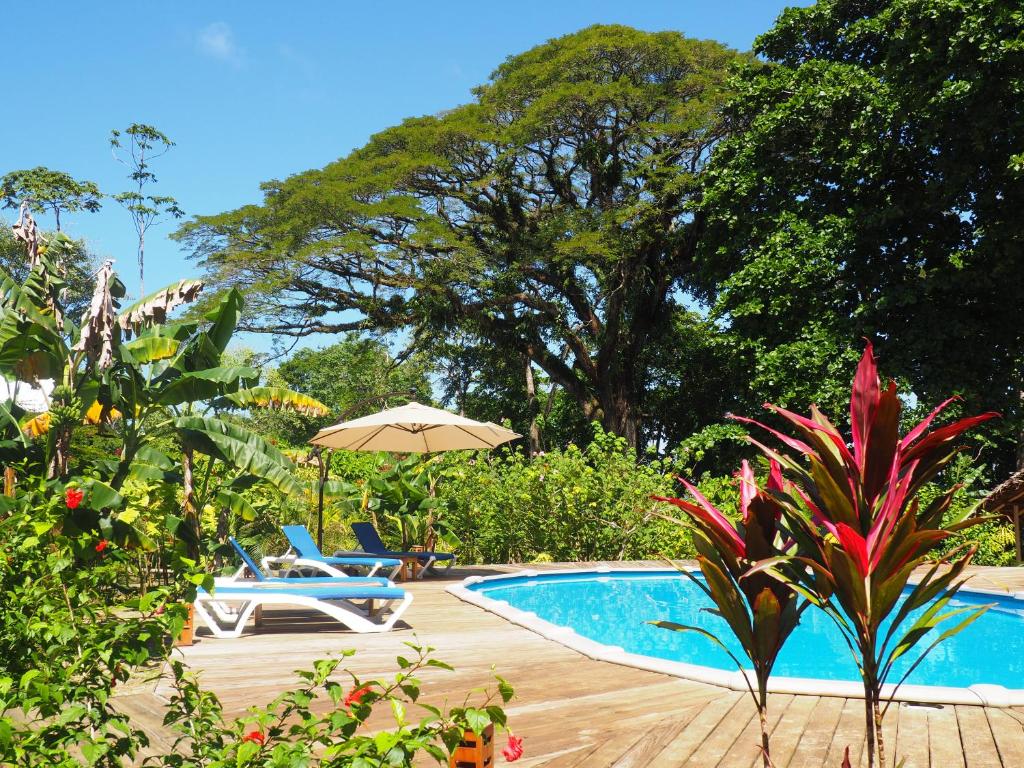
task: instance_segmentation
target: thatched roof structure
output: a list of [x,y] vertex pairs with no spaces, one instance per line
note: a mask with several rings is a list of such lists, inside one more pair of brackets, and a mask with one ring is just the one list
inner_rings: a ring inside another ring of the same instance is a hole
[[1015,473],[1008,479],[991,491],[981,504],[987,512],[1011,514],[1010,506],[1017,505],[1024,506],[1024,468]]
[[982,503],[982,508],[988,512],[1008,516],[1014,527],[1016,559],[1018,564],[1024,562],[1024,536],[1022,536],[1022,513],[1024,513],[1024,468],[1016,472],[1009,478],[990,492]]

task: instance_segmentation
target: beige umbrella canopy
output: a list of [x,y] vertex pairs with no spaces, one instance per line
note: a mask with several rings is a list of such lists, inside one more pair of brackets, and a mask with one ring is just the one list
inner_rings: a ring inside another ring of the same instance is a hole
[[452,450],[489,449],[522,436],[496,424],[475,421],[447,411],[412,402],[406,405],[382,411],[372,415],[345,422],[323,429],[309,443],[327,448],[366,451],[385,451],[399,453],[429,453]]

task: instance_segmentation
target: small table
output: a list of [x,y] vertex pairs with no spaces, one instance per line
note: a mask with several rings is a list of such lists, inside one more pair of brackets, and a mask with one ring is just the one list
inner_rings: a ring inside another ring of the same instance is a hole
[[402,561],[402,565],[395,578],[396,581],[401,582],[409,580],[415,580],[419,575],[422,569],[421,559],[415,555],[402,555],[396,557]]

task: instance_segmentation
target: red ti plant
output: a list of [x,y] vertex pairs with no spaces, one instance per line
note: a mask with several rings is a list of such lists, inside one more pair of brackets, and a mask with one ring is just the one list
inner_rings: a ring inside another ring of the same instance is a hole
[[[928,431],[936,416],[952,401],[947,400],[904,436],[899,436],[900,403],[894,381],[882,388],[870,342],[857,368],[851,398],[852,450],[842,435],[814,405],[809,419],[773,405],[765,406],[790,424],[797,436],[782,433],[748,419],[738,419],[763,427],[793,452],[777,452],[753,439],[749,440],[783,468],[793,485],[774,496],[782,508],[784,524],[796,544],[797,556],[786,561],[786,569],[777,568],[784,561],[768,559],[750,574],[772,573],[827,612],[841,630],[857,662],[863,680],[869,766],[886,765],[881,726],[886,709],[880,709],[884,688],[895,662],[916,648],[927,636],[929,641],[885,698],[890,699],[912,671],[935,646],[976,620],[986,608],[949,608],[949,603],[964,581],[960,578],[974,553],[974,547],[961,547],[941,557],[931,559],[930,552],[952,533],[982,521],[978,517],[944,521],[958,486],[952,487],[922,509],[917,498],[919,490],[949,464],[960,449],[955,442],[966,430],[997,415],[989,412]],[[928,563],[928,568],[901,602],[901,597],[913,570]],[[943,623],[943,631],[930,632]]]
[[[765,491],[757,487],[750,465],[744,461],[739,475],[741,519],[735,524],[709,502],[694,485],[679,478],[697,503],[677,498],[653,497],[674,505],[685,512],[691,529],[703,580],[684,570],[715,604],[716,609],[705,609],[724,619],[739,642],[753,669],[756,691],[742,663],[721,640],[702,628],[665,621],[651,622],[666,629],[697,632],[715,642],[730,656],[742,673],[759,714],[762,736],[762,757],[765,768],[771,767],[767,713],[768,695],[767,684],[775,662],[785,642],[799,622],[800,615],[808,605],[788,583],[765,572],[748,574],[757,562],[773,561],[781,573],[792,567],[792,578],[797,578],[792,561],[782,558],[794,543],[783,539],[780,523],[783,507],[774,497],[787,491],[778,462],[772,461]],[[662,516],[674,522],[681,522],[677,518]]]

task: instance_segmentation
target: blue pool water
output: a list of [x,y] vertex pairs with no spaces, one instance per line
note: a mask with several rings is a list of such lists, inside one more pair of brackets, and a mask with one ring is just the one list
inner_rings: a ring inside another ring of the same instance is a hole
[[[552,624],[571,627],[581,636],[637,654],[733,671],[736,667],[724,652],[707,639],[692,632],[675,632],[648,625],[647,621],[664,620],[701,627],[718,635],[741,660],[746,660],[723,619],[702,610],[713,605],[688,577],[674,573],[617,572],[610,574],[547,574],[537,577],[516,577],[472,584],[469,589],[536,615]],[[955,598],[958,605],[996,603],[994,607],[964,631],[936,647],[908,679],[907,683],[961,687],[987,682],[1016,690],[1024,686],[1024,602],[1007,597],[962,593]],[[859,681],[856,666],[833,621],[813,607],[807,611],[779,657],[773,673],[778,676]],[[889,679],[895,683],[906,670],[905,664]]]

